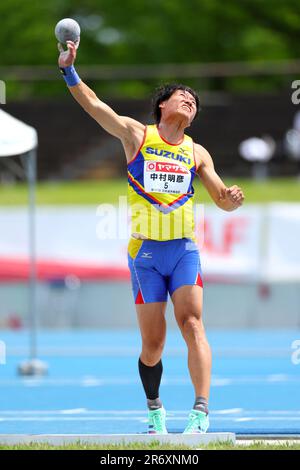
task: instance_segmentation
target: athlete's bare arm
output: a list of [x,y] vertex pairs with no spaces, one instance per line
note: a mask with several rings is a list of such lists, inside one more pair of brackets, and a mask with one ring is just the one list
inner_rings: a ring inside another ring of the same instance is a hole
[[[88,114],[96,120],[102,128],[112,135],[120,139],[124,148],[127,160],[128,162],[135,155],[142,141],[145,128],[143,124],[129,117],[119,115],[109,106],[98,98],[97,96],[84,82],[80,81],[77,85],[69,87],[70,92],[76,100]],[[73,64],[76,58],[77,49],[79,44],[68,41],[67,44],[68,50],[65,52],[59,44],[60,55],[58,61],[60,67],[67,67]]]
[[213,161],[211,156],[207,150],[199,144],[195,144],[195,158],[198,165],[198,169],[197,172],[204,186],[217,206],[224,210],[229,211],[235,210],[242,205],[244,199],[244,195],[241,189],[236,185],[227,188],[226,186],[215,170]]

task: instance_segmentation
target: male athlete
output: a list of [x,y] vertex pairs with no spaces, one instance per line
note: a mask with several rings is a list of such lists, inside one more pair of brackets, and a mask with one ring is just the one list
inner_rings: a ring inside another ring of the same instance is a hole
[[66,52],[60,44],[59,66],[72,95],[88,114],[94,118],[103,129],[120,140],[124,148],[128,166],[128,188],[129,202],[132,215],[132,229],[128,249],[128,263],[131,273],[132,286],[142,339],[142,349],[138,366],[148,405],[149,434],[166,434],[166,413],[158,394],[163,370],[161,358],[165,341],[166,331],[165,313],[168,293],[171,297],[177,322],[188,349],[188,366],[195,393],[195,403],[189,415],[184,433],[205,433],[209,426],[208,411],[211,365],[211,353],[202,322],[202,298],[203,290],[202,273],[198,248],[195,242],[193,208],[193,178],[197,174],[216,205],[227,212],[241,207],[244,199],[243,191],[236,185],[227,188],[215,171],[213,161],[208,151],[184,133],[199,112],[199,98],[193,90],[183,85],[168,85],[161,87],[153,101],[153,108],[156,125],[145,125],[129,117],[119,116],[108,105],[101,101],[91,89],[81,81],[73,66],[78,45],[68,40]]

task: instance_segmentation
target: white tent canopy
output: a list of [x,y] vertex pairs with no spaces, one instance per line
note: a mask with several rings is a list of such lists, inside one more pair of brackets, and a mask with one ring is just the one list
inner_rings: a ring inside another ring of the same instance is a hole
[[36,339],[37,333],[36,284],[35,229],[35,197],[36,175],[36,151],[38,140],[37,133],[35,129],[0,109],[0,157],[23,156],[25,153],[27,158],[23,159],[24,172],[28,180],[29,198],[28,212],[29,218],[29,255],[30,261],[29,284],[28,309],[29,313],[30,349],[30,359],[21,364],[18,370],[21,375],[33,375],[46,373],[47,368],[45,364],[37,360],[37,343]]
[[35,129],[12,116],[0,109],[0,157],[7,157],[15,155],[20,155],[28,152],[37,147],[38,138],[37,137],[37,133]]

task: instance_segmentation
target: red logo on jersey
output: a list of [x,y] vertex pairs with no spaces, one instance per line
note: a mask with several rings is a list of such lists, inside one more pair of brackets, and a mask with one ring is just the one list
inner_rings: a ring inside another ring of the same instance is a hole
[[169,173],[184,174],[188,174],[189,170],[181,165],[158,162],[147,162],[146,169],[148,171],[156,171]]

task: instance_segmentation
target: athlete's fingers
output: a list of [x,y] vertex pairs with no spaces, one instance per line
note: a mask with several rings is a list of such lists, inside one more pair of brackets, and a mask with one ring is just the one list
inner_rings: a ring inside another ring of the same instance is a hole
[[237,198],[240,193],[241,195],[241,189],[237,187],[233,189],[231,187],[230,189],[229,196],[232,200],[232,198],[235,199]]
[[240,188],[235,188],[237,189],[233,189],[231,192],[232,196],[233,195],[239,194],[238,193],[240,190]]
[[227,188],[228,193],[235,194],[236,192],[241,190],[241,188],[240,188],[236,185],[233,186],[229,188]]
[[226,188],[225,191],[225,199],[232,200],[231,190],[230,188]]
[[67,41],[67,45],[70,56],[73,61],[75,60],[76,56],[76,49],[75,44],[71,41]]
[[69,50],[75,51],[75,43],[72,41],[67,41],[66,43]]
[[232,198],[236,198],[238,195],[239,194],[237,190],[233,192],[230,194],[231,199]]
[[226,194],[229,198],[231,195],[232,189],[230,188],[226,188]]
[[238,196],[238,200],[242,202],[244,200],[244,196],[245,195],[241,194]]
[[244,196],[242,192],[238,193],[235,197],[234,195],[234,201],[238,203],[240,204],[238,205],[241,205],[244,199]]
[[244,196],[242,190],[236,185],[235,185],[228,188],[222,188],[220,191],[220,195],[219,200],[226,200],[226,199],[234,203],[235,207],[237,207],[241,206],[244,199]]
[[63,53],[64,51],[64,49],[61,43],[58,43],[57,46],[60,53]]
[[78,40],[74,42],[75,46],[76,51],[77,50],[79,46],[80,42],[80,35],[78,39]]
[[239,191],[235,191],[237,192],[232,193],[229,195],[229,199],[234,202],[236,202],[240,200],[241,198],[241,193]]

